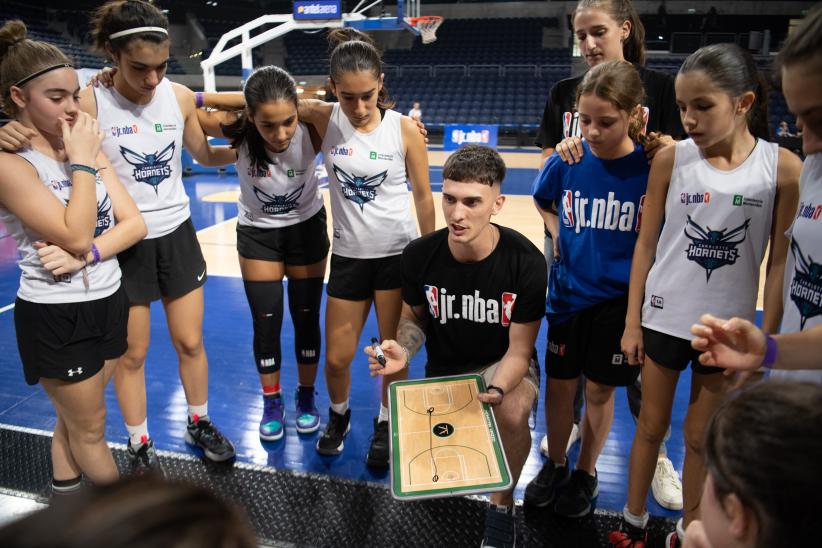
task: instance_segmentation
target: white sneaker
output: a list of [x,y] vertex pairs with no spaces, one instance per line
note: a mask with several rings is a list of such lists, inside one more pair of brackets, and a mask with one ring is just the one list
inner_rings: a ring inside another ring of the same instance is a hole
[[657,461],[656,468],[652,483],[652,488],[653,496],[660,506],[670,510],[680,510],[683,508],[682,485],[678,475],[671,462],[666,456],[659,456]]
[[[566,448],[566,453],[570,451],[571,447],[580,439],[580,432],[579,425],[574,424],[572,428]],[[540,451],[545,457],[549,457],[548,439],[546,434],[542,439],[540,443]]]

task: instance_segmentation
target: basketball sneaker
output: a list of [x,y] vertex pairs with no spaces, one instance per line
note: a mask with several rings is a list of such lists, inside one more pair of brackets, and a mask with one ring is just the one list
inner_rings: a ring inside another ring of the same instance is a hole
[[556,500],[555,507],[556,514],[570,518],[580,518],[590,513],[593,507],[593,501],[598,495],[598,480],[596,475],[592,476],[583,470],[574,470],[571,474],[567,487],[560,493]]
[[377,417],[374,420],[374,431],[366,460],[367,465],[373,467],[384,468],[389,466],[389,428],[388,421],[379,421]]
[[543,465],[539,473],[530,481],[526,487],[524,495],[524,499],[526,503],[539,507],[543,507],[551,504],[556,498],[560,490],[567,484],[570,474],[569,470],[567,466],[558,466],[548,459]]
[[344,438],[350,430],[350,420],[351,412],[350,408],[343,414],[338,414],[329,408],[329,419],[324,432],[317,442],[316,447],[317,452],[323,455],[330,456],[334,456],[340,454],[344,448]]
[[486,514],[484,536],[481,544],[481,548],[515,548],[516,544],[516,521],[514,515],[514,506],[506,507],[489,504]]
[[655,472],[651,486],[654,499],[663,507],[670,510],[681,510],[683,507],[682,485],[678,475],[671,462],[667,457],[660,455],[657,461]]
[[198,417],[195,415],[193,420],[189,417],[184,437],[185,441],[190,445],[198,447],[203,450],[204,456],[208,459],[214,462],[223,462],[235,457],[236,453],[235,449],[232,443],[226,438],[222,434],[212,422],[208,416]]
[[664,548],[681,548],[682,545],[677,532],[672,530],[666,537]]
[[263,412],[259,427],[259,435],[262,440],[269,441],[275,441],[281,439],[284,434],[284,418],[285,414],[284,403],[280,392],[263,396]]
[[629,523],[624,518],[620,520],[620,529],[609,533],[608,538],[609,545],[613,548],[645,548],[648,541],[648,534],[647,529],[635,526]]
[[315,405],[315,394],[313,386],[298,386],[295,396],[296,414],[296,428],[297,432],[302,434],[313,433],[319,429],[320,421],[319,413]]
[[136,450],[129,440],[127,447],[127,453],[131,466],[131,474],[135,476],[142,476],[149,473],[156,474],[163,476],[164,472],[154,447],[153,440],[144,436]]

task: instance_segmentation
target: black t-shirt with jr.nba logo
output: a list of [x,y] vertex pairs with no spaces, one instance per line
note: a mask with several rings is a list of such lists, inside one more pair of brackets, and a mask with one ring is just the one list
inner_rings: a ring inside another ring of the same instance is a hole
[[481,368],[499,361],[507,351],[509,343],[508,333],[511,323],[526,323],[541,319],[543,315],[547,281],[547,267],[542,253],[526,238],[516,231],[496,225],[501,236],[493,252],[480,262],[462,264],[454,258],[448,246],[448,229],[442,229],[415,240],[406,247],[402,255],[402,293],[404,302],[412,306],[425,305],[429,316],[426,331],[427,377],[459,374]]
[[[535,141],[536,146],[540,148],[553,148],[564,139],[571,136],[581,136],[578,118],[578,114],[575,109],[576,91],[585,74],[557,82],[550,90],[539,129]],[[684,136],[675,96],[674,79],[671,75],[634,65],[640,75],[645,90],[646,98],[644,102],[646,121],[646,132],[660,132],[678,138]]]

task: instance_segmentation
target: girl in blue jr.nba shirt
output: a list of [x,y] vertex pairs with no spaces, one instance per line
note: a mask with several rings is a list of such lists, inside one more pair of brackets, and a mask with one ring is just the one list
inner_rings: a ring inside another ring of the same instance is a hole
[[[540,213],[546,221],[553,201],[558,205],[559,229],[553,236],[559,243],[559,252],[551,266],[546,313],[549,325],[546,358],[549,447],[550,457],[538,475],[526,488],[526,499],[540,506],[554,504],[556,513],[569,517],[581,517],[590,512],[593,498],[598,494],[596,462],[609,432],[613,416],[615,387],[633,384],[640,370],[629,367],[620,350],[620,341],[624,327],[631,259],[639,227],[649,168],[642,145],[635,143],[643,126],[641,104],[644,97],[642,82],[636,70],[626,61],[611,61],[592,68],[579,85],[576,98],[585,152],[579,164],[567,165],[556,153],[549,159],[534,184],[533,194]],[[580,373],[586,376],[586,406],[580,455],[576,468],[571,474],[564,451],[573,423],[573,400]]]

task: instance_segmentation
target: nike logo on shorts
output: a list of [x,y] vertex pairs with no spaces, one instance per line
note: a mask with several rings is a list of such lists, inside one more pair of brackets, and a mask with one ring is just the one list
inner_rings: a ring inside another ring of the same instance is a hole
[[197,276],[197,281],[202,281],[202,280],[206,273],[206,270],[204,270],[201,274]]

